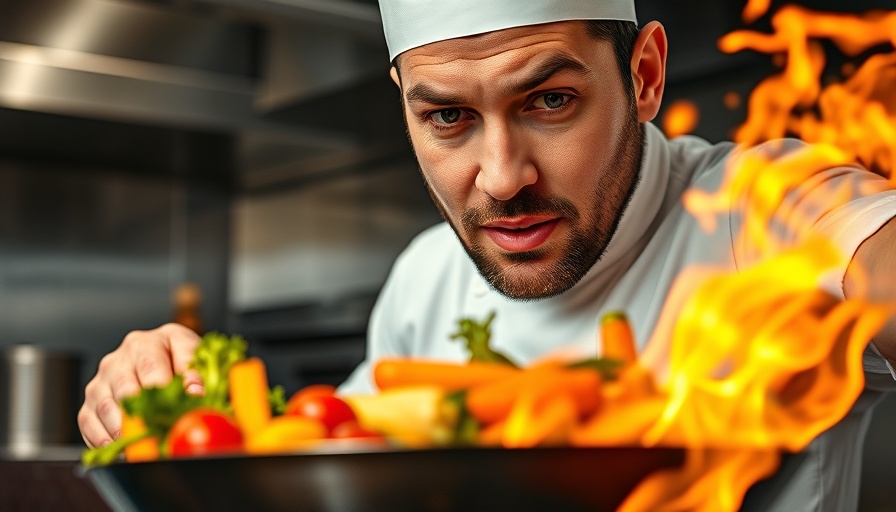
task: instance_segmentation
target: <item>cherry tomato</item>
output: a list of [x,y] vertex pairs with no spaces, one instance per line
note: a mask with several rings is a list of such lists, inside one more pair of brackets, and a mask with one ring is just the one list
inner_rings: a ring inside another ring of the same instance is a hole
[[296,393],[291,396],[290,401],[298,400],[303,397],[319,395],[332,396],[336,394],[336,387],[325,384],[312,384],[299,389]]
[[354,438],[384,439],[381,434],[368,430],[361,426],[359,422],[350,420],[341,423],[334,427],[331,433],[331,437],[339,439]]
[[354,412],[348,404],[336,396],[321,394],[307,394],[301,395],[301,390],[287,402],[286,414],[300,416],[315,419],[323,423],[329,434],[338,425],[344,422],[357,420]]
[[177,420],[169,431],[167,442],[170,457],[196,456],[214,454],[224,454],[241,452],[243,443],[243,435],[233,418],[226,414],[216,410],[207,408],[201,408],[186,413]]

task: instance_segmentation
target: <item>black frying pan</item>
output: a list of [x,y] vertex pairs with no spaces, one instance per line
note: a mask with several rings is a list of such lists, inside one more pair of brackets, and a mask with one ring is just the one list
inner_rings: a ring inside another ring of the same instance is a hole
[[[348,512],[365,511],[411,512],[593,511],[613,511],[645,476],[657,470],[682,466],[685,458],[684,449],[619,447],[597,448],[566,448],[507,449],[495,448],[453,448],[426,450],[349,451],[335,449],[328,452],[260,457],[199,458],[136,463],[119,463],[91,469],[85,473],[115,511],[215,511],[303,511]],[[804,454],[784,454],[775,476],[755,484],[745,496],[742,510],[766,511],[805,459]]]
[[531,449],[467,448],[321,453],[252,457],[199,458],[128,464],[120,463],[88,470],[87,475],[115,510],[158,511],[314,511],[345,512],[364,511],[463,512],[496,511],[613,511],[645,476],[657,469],[680,466],[684,460],[684,449],[603,448],[539,448]]

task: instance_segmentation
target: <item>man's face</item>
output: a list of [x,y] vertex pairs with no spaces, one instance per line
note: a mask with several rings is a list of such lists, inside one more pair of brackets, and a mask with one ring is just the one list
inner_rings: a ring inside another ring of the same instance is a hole
[[643,138],[633,97],[623,85],[611,43],[591,37],[582,22],[563,22],[546,25],[510,29],[477,36],[434,43],[407,51],[400,58],[401,85],[409,134],[427,186],[439,210],[455,231],[480,272],[497,290],[511,298],[530,299],[552,296],[567,290],[583,277],[605,251],[638,180]]

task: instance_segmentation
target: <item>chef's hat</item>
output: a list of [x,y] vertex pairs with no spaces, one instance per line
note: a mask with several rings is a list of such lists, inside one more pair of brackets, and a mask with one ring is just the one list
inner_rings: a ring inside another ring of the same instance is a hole
[[569,20],[592,20],[599,19],[636,21],[634,0],[379,0],[386,40],[391,60],[404,51],[434,42],[515,27]]

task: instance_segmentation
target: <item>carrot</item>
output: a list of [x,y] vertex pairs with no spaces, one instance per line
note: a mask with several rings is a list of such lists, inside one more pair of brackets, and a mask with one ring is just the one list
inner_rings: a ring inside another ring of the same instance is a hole
[[[596,414],[574,429],[571,435],[571,443],[576,446],[642,445],[644,435],[660,420],[667,404],[667,399],[659,395],[653,395],[637,400],[616,400],[608,401]],[[625,424],[625,429],[619,426]]]
[[652,372],[639,364],[635,363],[628,366],[622,370],[614,381],[608,382],[604,385],[604,391],[603,396],[608,400],[630,400],[634,401],[652,398],[660,392]]
[[538,387],[548,397],[564,394],[573,399],[576,411],[581,417],[590,414],[599,406],[601,399],[601,387],[602,381],[599,373],[590,369],[569,369],[552,365],[545,365],[525,370],[519,374],[499,381],[470,388],[467,393],[466,404],[469,413],[481,423],[488,424],[507,418],[523,391],[529,388]]
[[637,359],[637,353],[634,337],[630,323],[625,313],[617,311],[612,311],[604,314],[601,320],[602,356],[606,358],[620,360],[626,363],[634,363]]
[[501,446],[506,426],[506,421],[498,421],[486,426],[480,430],[477,436],[477,446]]
[[571,396],[565,394],[553,395],[550,400],[545,401],[544,390],[529,386],[525,389],[509,415],[504,429],[502,441],[503,446],[507,448],[524,448],[542,445],[556,445],[565,444],[577,423],[576,403]]
[[[158,437],[153,436],[144,438],[129,444],[125,447],[124,452],[125,459],[129,462],[136,462],[157,460],[160,456],[160,449]],[[131,416],[123,412],[121,432],[121,439],[127,439],[136,437],[145,436],[147,432],[147,428],[143,419],[137,416]]]
[[250,358],[243,361],[236,363],[230,368],[228,376],[231,402],[235,419],[245,435],[250,436],[260,430],[271,421],[272,413],[268,396],[270,391],[268,385],[265,365],[260,358]]
[[505,378],[517,374],[520,370],[504,364],[482,362],[454,363],[405,359],[385,359],[379,361],[374,368],[374,380],[380,390],[384,390],[404,386],[427,385],[436,385],[448,391],[459,390]]

